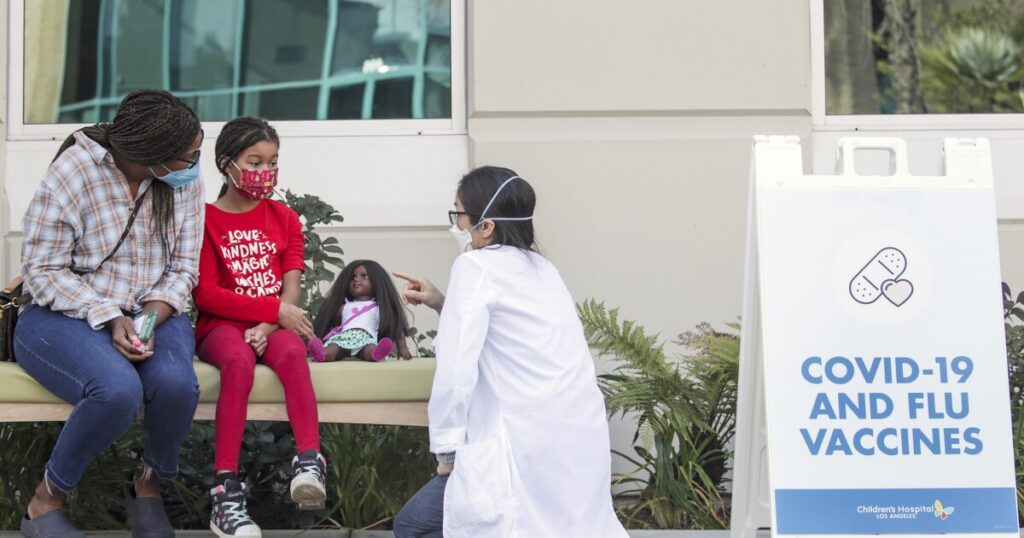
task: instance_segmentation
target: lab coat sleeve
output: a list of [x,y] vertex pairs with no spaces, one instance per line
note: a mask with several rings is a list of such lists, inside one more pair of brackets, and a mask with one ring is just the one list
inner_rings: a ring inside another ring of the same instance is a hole
[[437,364],[428,409],[431,452],[436,454],[453,452],[466,442],[466,430],[469,408],[478,379],[480,358],[487,335],[491,313],[495,303],[496,293],[484,267],[470,254],[458,256],[452,268],[447,296],[442,311],[435,346]]

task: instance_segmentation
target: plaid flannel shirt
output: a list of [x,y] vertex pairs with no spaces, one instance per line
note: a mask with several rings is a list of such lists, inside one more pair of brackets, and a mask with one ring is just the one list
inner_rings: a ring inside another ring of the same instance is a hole
[[201,178],[174,191],[174,224],[168,239],[169,254],[156,232],[151,194],[145,194],[154,179],[142,181],[138,196],[146,196],[131,230],[116,254],[97,271],[97,267],[113,250],[125,228],[135,203],[123,174],[116,168],[111,153],[81,132],[74,135],[77,142],[51,164],[23,219],[22,271],[26,291],[30,293],[34,303],[79,319],[86,319],[94,330],[125,312],[138,313],[147,301],[164,301],[180,312],[185,309],[187,299],[197,280],[198,262],[202,240],[204,209],[204,188]]

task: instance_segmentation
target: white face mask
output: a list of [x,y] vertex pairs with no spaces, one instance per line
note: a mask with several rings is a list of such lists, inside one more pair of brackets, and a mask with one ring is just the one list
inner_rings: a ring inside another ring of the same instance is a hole
[[472,242],[472,235],[470,229],[463,230],[458,227],[458,224],[453,224],[449,231],[452,235],[456,243],[458,251],[460,254],[469,250]]
[[[472,231],[483,223],[487,212],[503,188],[510,182],[515,179],[519,179],[519,176],[512,176],[503,182],[499,187],[486,205],[480,219],[477,224],[468,229],[464,230],[458,228],[458,224],[453,224],[449,231],[453,236],[456,242],[460,254],[469,250],[471,246],[472,238]],[[496,217],[488,219],[494,221],[517,221],[532,220],[532,216],[527,217]]]

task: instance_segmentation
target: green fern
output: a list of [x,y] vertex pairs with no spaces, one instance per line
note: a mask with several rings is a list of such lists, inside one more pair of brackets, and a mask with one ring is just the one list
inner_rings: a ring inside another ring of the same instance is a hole
[[598,377],[609,413],[636,416],[638,425],[633,438],[635,457],[616,452],[619,456],[637,467],[632,473],[616,476],[616,483],[628,486],[626,494],[633,494],[638,499],[619,511],[629,524],[641,527],[676,528],[726,528],[729,510],[720,493],[730,454],[726,448],[735,431],[735,407],[739,344],[736,335],[714,332],[708,324],[699,325],[696,331],[684,333],[677,342],[694,353],[670,360],[657,336],[648,336],[642,326],[630,320],[620,320],[618,309],[608,309],[600,302],[588,299],[577,307],[589,343],[597,355],[615,358],[617,365],[612,372]]

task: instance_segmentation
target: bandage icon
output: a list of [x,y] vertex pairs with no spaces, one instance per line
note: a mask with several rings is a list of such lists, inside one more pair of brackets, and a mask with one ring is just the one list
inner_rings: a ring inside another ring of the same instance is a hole
[[856,274],[850,281],[849,290],[851,297],[860,304],[872,304],[880,297],[885,297],[889,302],[898,307],[903,305],[913,295],[913,284],[908,280],[900,279],[907,266],[907,261],[903,252],[893,247],[885,247],[872,257]]

